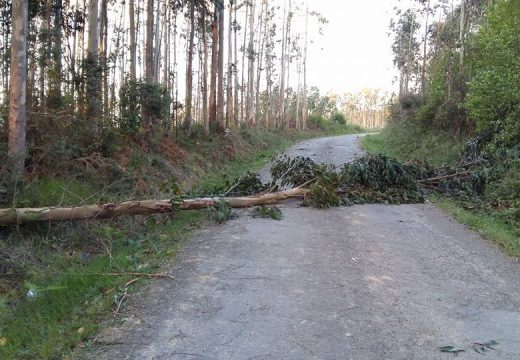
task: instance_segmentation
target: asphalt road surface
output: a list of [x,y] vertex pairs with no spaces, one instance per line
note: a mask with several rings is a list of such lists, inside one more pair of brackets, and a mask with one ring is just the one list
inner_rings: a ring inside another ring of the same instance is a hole
[[[185,242],[171,269],[174,280],[155,280],[130,300],[121,324],[104,330],[96,340],[96,349],[90,357],[98,359],[452,359],[454,355],[439,352],[439,347],[449,345],[467,349],[457,359],[520,359],[520,266],[516,261],[504,255],[492,244],[439,210],[431,204],[391,206],[369,205],[320,210],[289,204],[282,207],[284,216],[282,221],[251,218],[246,210],[239,212],[240,217],[223,225],[201,229]],[[306,155],[323,162],[344,163],[361,153],[357,135],[305,141],[288,150],[290,155]],[[498,341],[496,348],[481,355],[470,348],[474,342]]]

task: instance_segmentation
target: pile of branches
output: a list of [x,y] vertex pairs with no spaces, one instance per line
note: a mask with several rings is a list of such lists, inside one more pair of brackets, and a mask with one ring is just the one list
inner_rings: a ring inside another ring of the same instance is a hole
[[360,157],[348,163],[337,166],[320,164],[307,157],[279,157],[271,167],[271,183],[263,183],[259,174],[250,172],[243,176],[225,183],[225,185],[211,190],[195,198],[180,195],[173,199],[162,200],[130,201],[121,203],[62,208],[16,209],[0,209],[0,225],[18,224],[26,222],[46,221],[81,220],[96,218],[106,218],[127,215],[146,215],[156,213],[170,213],[180,210],[192,210],[206,208],[222,209],[223,205],[230,208],[239,208],[270,205],[276,204],[285,200],[297,198],[303,201],[301,205],[325,208],[370,203],[394,204],[423,203],[428,191],[435,190],[453,196],[483,193],[486,183],[486,177],[477,160],[461,161],[453,166],[444,166],[435,169],[424,163],[416,162],[404,164],[392,157],[379,154]]

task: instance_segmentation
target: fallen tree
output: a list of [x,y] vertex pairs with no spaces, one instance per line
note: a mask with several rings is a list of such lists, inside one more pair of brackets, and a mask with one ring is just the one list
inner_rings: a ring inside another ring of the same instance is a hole
[[171,213],[177,210],[196,210],[217,207],[220,202],[225,201],[231,208],[246,208],[256,206],[276,204],[289,199],[298,198],[303,198],[309,195],[309,190],[301,188],[287,190],[255,196],[220,198],[222,197],[176,200],[155,200],[129,201],[118,203],[113,203],[72,207],[52,207],[34,208],[0,209],[0,225],[18,225],[35,222],[55,222],[113,218],[121,216],[164,214]]
[[258,174],[249,172],[244,176],[227,182],[218,188],[206,189],[202,194],[220,194],[220,196],[193,196],[193,198],[179,198],[163,200],[148,200],[69,207],[18,208],[0,209],[0,225],[17,225],[35,222],[53,222],[113,218],[123,216],[161,214],[173,213],[178,210],[194,210],[210,208],[218,208],[223,204],[230,208],[244,208],[276,204],[292,198],[304,199],[303,205],[325,208],[336,206],[370,203],[396,204],[424,202],[428,189],[442,192],[452,196],[482,192],[485,186],[486,180],[478,171],[474,171],[475,161],[433,169],[426,164],[416,163],[403,164],[391,157],[383,155],[366,155],[346,164],[335,166],[316,163],[309,158],[299,157],[295,158],[281,157],[271,166],[272,183],[263,184]]

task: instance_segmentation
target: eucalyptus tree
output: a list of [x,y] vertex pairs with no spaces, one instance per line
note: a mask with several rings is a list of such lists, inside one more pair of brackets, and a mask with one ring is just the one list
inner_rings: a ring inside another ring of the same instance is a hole
[[11,161],[13,172],[19,175],[23,173],[26,148],[26,95],[27,73],[27,59],[26,55],[27,47],[28,13],[28,0],[18,0],[13,3],[12,12],[12,25],[11,56],[10,95],[8,121],[9,127],[8,150],[8,155]]

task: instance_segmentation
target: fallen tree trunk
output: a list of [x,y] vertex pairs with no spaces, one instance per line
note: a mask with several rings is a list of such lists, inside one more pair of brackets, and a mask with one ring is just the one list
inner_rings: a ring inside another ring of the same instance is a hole
[[0,225],[17,225],[36,222],[54,222],[112,218],[122,216],[143,215],[172,213],[176,210],[198,210],[218,206],[219,202],[225,201],[233,208],[245,208],[255,206],[275,204],[293,198],[301,198],[310,195],[310,190],[299,188],[249,197],[213,198],[190,199],[177,201],[167,200],[154,200],[130,201],[115,203],[69,207],[56,207],[5,209],[0,209]]

